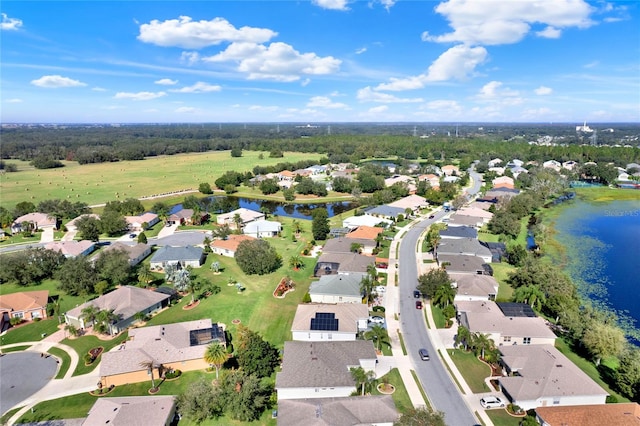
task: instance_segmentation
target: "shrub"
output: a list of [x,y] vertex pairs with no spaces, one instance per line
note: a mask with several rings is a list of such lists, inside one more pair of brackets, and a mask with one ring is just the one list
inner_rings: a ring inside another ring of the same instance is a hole
[[37,322],[41,321],[41,318],[37,317],[35,318],[33,318],[34,323],[35,322]]
[[165,374],[165,378],[168,379],[173,379],[181,376],[182,373],[181,370],[177,369],[173,370],[172,370],[166,373]]
[[88,353],[83,356],[83,361],[84,359],[85,364],[92,364],[95,360],[95,358]]
[[10,324],[13,326],[20,324],[23,322],[23,319],[18,317],[12,317],[10,320]]
[[385,312],[385,307],[381,306],[375,306],[371,309],[375,312]]
[[303,297],[302,302],[305,303],[310,303],[311,301],[311,297],[309,293],[307,291]]
[[606,398],[606,402],[607,404],[614,403],[618,403],[618,398],[614,395],[608,395]]

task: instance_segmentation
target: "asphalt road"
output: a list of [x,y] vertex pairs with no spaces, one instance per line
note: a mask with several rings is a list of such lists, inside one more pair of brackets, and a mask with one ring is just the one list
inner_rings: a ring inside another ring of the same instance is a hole
[[57,369],[56,358],[51,357],[43,358],[39,352],[21,352],[9,353],[0,357],[0,375],[2,379],[0,382],[0,413],[3,413],[18,403],[30,396],[43,387],[55,376]]

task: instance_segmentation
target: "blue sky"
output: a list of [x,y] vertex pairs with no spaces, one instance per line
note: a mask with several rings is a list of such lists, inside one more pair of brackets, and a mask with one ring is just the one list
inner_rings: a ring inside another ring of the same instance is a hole
[[1,2],[0,96],[1,122],[93,123],[236,122],[622,122],[640,122],[640,4],[636,1],[531,0],[365,1],[328,0],[300,1],[86,1],[6,1]]

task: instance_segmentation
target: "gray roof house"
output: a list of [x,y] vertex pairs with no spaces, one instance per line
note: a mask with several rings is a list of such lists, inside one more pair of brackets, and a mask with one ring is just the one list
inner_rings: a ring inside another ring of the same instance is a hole
[[372,342],[365,340],[322,342],[310,342],[288,341],[284,343],[282,370],[276,376],[276,388],[278,400],[316,398],[348,397],[352,392],[356,391],[356,385],[349,368],[361,367],[366,371],[376,372],[377,356]]
[[122,425],[135,426],[159,426],[164,425],[169,426],[175,418],[176,402],[174,396],[169,395],[167,396],[144,396],[110,397],[97,398],[96,401],[90,410],[87,417],[82,424],[84,426],[103,425],[108,424],[116,426]]
[[446,271],[450,274],[464,274],[493,275],[493,271],[490,265],[486,263],[482,258],[476,256],[460,255],[447,255],[443,254],[438,256],[437,260],[440,266],[445,268]]
[[364,212],[366,215],[394,220],[400,215],[404,216],[405,212],[404,208],[397,207],[393,207],[386,205],[382,205],[370,209]]
[[502,355],[501,362],[508,377],[499,377],[499,383],[505,395],[515,404],[526,410],[534,409],[541,406],[553,406],[605,404],[608,393],[552,345],[534,345],[532,346],[503,346],[498,349]]
[[497,281],[491,275],[463,274],[448,274],[457,289],[457,293],[455,297],[455,301],[467,301],[480,300],[484,301],[489,300],[495,300],[497,296],[499,285]]
[[487,263],[491,262],[493,258],[491,251],[480,243],[476,238],[458,238],[456,239],[442,239],[438,245],[436,251],[436,256],[445,255],[457,255],[476,256],[482,258]]
[[155,312],[159,310],[166,305],[170,296],[153,291],[132,286],[122,286],[108,293],[74,308],[65,313],[65,322],[82,329],[93,324],[86,322],[82,317],[82,310],[88,306],[94,306],[101,310],[107,310],[111,311],[118,316],[119,320],[110,325],[110,334],[116,334],[130,326],[134,321],[134,315],[139,312],[147,314]]
[[367,256],[355,253],[323,253],[318,259],[313,275],[317,277],[323,275],[349,273],[366,273],[368,265],[375,265],[375,257],[371,256]]
[[341,426],[364,425],[391,426],[397,421],[399,416],[391,395],[372,395],[364,398],[360,397],[333,398],[291,399],[278,401],[278,426],[297,426],[301,425],[312,426]]
[[323,253],[352,253],[351,248],[353,244],[360,244],[362,248],[362,252],[369,255],[376,246],[375,240],[366,239],[362,238],[334,238],[327,240],[323,248]]
[[442,239],[457,239],[466,238],[477,239],[478,235],[478,231],[474,228],[469,226],[451,226],[438,232]]
[[311,283],[309,290],[312,302],[317,303],[362,303],[362,293],[360,289],[360,284],[365,274],[361,273],[354,273],[352,274],[341,274],[325,275],[321,276],[319,280]]
[[188,266],[195,267],[200,267],[204,261],[204,253],[203,248],[191,246],[179,247],[167,246],[163,246],[154,254],[150,261],[150,265],[151,269],[163,270],[168,264],[175,265],[179,265],[184,268]]
[[449,219],[448,227],[458,227],[462,226],[480,228],[484,225],[484,219],[478,217],[461,215],[456,213],[451,215]]
[[298,305],[291,329],[293,341],[335,341],[356,340],[357,333],[367,329],[368,309],[367,305],[360,303],[328,304],[323,303],[309,303]]

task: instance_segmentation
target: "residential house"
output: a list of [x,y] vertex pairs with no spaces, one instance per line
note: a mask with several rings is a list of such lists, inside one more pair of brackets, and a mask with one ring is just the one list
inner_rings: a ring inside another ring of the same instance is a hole
[[479,229],[484,225],[484,219],[479,217],[469,216],[460,215],[455,213],[449,217],[448,227],[462,227],[460,226],[469,227],[473,227]]
[[323,275],[353,273],[366,273],[369,266],[375,264],[375,258],[371,256],[368,256],[356,253],[322,253],[318,259],[314,272],[314,276],[318,277]]
[[490,250],[484,246],[475,238],[447,238],[441,240],[437,246],[436,251],[436,256],[438,257],[442,255],[452,255],[475,256],[481,258],[486,263],[490,263],[492,260],[492,255]]
[[45,249],[59,252],[67,258],[71,258],[87,256],[89,254],[95,249],[95,242],[87,240],[76,241],[72,240],[73,241],[56,241],[48,243],[44,246]]
[[308,168],[306,170],[310,171],[312,176],[321,175],[325,175],[327,171],[327,166],[325,165],[312,165],[314,166],[306,167]]
[[371,227],[384,225],[386,227],[394,222],[388,219],[367,215],[360,215],[358,216],[352,216],[348,218],[343,220],[342,226],[351,230],[361,226],[366,226]]
[[573,171],[577,166],[578,168],[578,163],[572,160],[570,160],[562,163],[562,167],[568,170],[569,170]]
[[93,306],[99,310],[106,310],[111,311],[119,318],[116,322],[110,325],[109,330],[110,334],[116,334],[124,330],[136,321],[134,317],[136,313],[141,312],[145,314],[151,314],[158,311],[168,304],[169,295],[132,286],[122,286],[91,301],[82,304],[70,310],[64,315],[66,323],[74,326],[79,329],[84,329],[93,325],[82,317],[82,310],[89,306]]
[[498,378],[500,387],[510,401],[525,410],[548,406],[566,406],[605,404],[608,393],[564,355],[551,344],[529,346],[517,345],[507,345],[499,347],[503,372],[507,376]]
[[460,255],[450,255],[440,254],[437,259],[439,266],[444,268],[449,274],[493,275],[493,271],[490,265],[486,263],[482,258],[476,256]]
[[353,239],[362,239],[372,241],[376,241],[379,235],[384,232],[384,228],[380,227],[360,226],[347,234],[346,233],[346,238]]
[[150,266],[152,270],[164,270],[168,264],[176,267],[185,268],[189,266],[196,268],[200,267],[204,262],[205,255],[203,249],[199,247],[191,246],[178,247],[170,246],[163,246],[155,252],[150,261]]
[[126,222],[127,222],[129,230],[139,232],[149,228],[153,226],[159,222],[159,216],[156,214],[151,212],[147,212],[137,216],[124,216]]
[[288,341],[284,343],[282,370],[276,374],[276,388],[278,400],[316,398],[349,397],[356,389],[356,384],[350,371],[351,368],[361,367],[366,371],[376,372],[377,356],[371,341],[361,340],[354,341],[324,342],[310,342]]
[[242,241],[249,241],[257,239],[249,235],[245,235],[231,234],[225,239],[219,240],[215,240],[209,244],[211,248],[213,253],[224,256],[229,257],[234,257],[236,252],[239,245]]
[[38,318],[47,319],[46,306],[48,302],[49,292],[48,290],[35,291],[19,292],[7,294],[0,294],[0,332],[4,331],[10,322],[10,318],[19,318],[28,321]]
[[469,205],[470,208],[478,208],[484,210],[489,210],[494,203],[489,202],[485,201],[475,201],[470,204]]
[[89,217],[98,220],[100,219],[100,216],[96,214],[83,214],[68,222],[65,226],[68,232],[76,232],[78,231],[77,227],[77,223],[80,219]]
[[504,167],[491,167],[487,169],[489,170],[488,171],[496,173],[496,175],[501,176],[505,174],[506,168]]
[[357,238],[350,238],[340,237],[336,238],[328,239],[323,247],[323,253],[340,253],[344,254],[353,253],[352,246],[357,243],[360,247],[360,253],[367,254],[371,254],[373,249],[376,247],[375,241],[369,239]]
[[44,213],[34,212],[19,217],[12,223],[11,228],[12,233],[22,232],[23,231],[22,227],[24,223],[28,223],[32,231],[50,229],[57,229],[57,219],[49,214]]
[[520,193],[520,191],[516,189],[502,188],[496,188],[486,192],[483,196],[478,197],[478,201],[486,201],[494,203],[504,200],[509,200]]
[[516,303],[508,304],[498,304],[492,301],[459,301],[455,302],[459,323],[474,333],[488,334],[497,346],[526,345],[553,345],[556,337],[543,318],[537,317],[528,305]]
[[351,303],[362,304],[362,299],[361,282],[365,275],[362,273],[355,273],[351,274],[343,274],[327,275],[321,276],[319,280],[311,283],[309,291],[312,303],[323,303],[327,304],[336,303]]
[[549,160],[544,162],[543,163],[543,168],[547,168],[555,170],[557,172],[559,172],[562,167],[562,164],[559,162],[555,160]]
[[458,176],[460,173],[459,167],[454,165],[446,165],[441,168],[441,169],[443,173],[447,176]]
[[114,385],[119,385],[142,382],[150,380],[150,371],[142,365],[146,362],[153,362],[154,377],[159,380],[163,372],[175,369],[183,371],[204,370],[209,366],[203,358],[208,345],[214,341],[226,346],[224,330],[219,324],[212,324],[211,319],[202,319],[192,321],[129,329],[129,338],[119,350],[103,353],[100,365],[100,380],[104,388]]
[[292,333],[292,340],[297,341],[352,341],[356,339],[358,333],[367,329],[368,306],[361,303],[340,303],[336,304],[316,303],[298,305],[291,329]]
[[245,225],[253,221],[265,219],[265,214],[263,213],[244,208],[240,208],[235,210],[228,213],[220,214],[217,217],[217,225],[228,225],[232,229],[236,229],[236,215],[238,215],[241,229]]
[[282,223],[275,221],[257,220],[248,223],[244,226],[242,230],[243,234],[251,236],[257,238],[266,238],[278,236],[282,230]]
[[434,174],[425,174],[418,177],[418,181],[426,181],[428,182],[430,187],[434,189],[439,189],[440,185],[440,178],[438,175]]
[[460,179],[460,177],[453,175],[451,176],[446,176],[443,178],[443,182],[448,183],[455,183],[459,181]]
[[640,164],[634,163],[628,163],[626,166],[625,170],[631,175],[636,176],[640,176]]
[[514,160],[509,161],[506,166],[508,168],[518,167],[522,167],[524,164],[525,163],[521,160],[517,159],[512,159]]
[[282,182],[286,182],[293,183],[294,180],[296,175],[294,172],[288,170],[284,170],[276,174],[278,181]]
[[389,206],[401,208],[405,210],[410,209],[414,215],[419,212],[423,209],[429,207],[429,204],[424,197],[417,195],[413,194],[388,204]]
[[456,214],[463,216],[469,216],[477,218],[481,218],[487,224],[493,217],[493,213],[486,210],[476,208],[466,207],[457,210]]
[[[192,225],[195,213],[193,209],[186,209],[182,209],[177,211],[170,215],[167,219],[167,223],[173,225],[177,224],[180,225]],[[208,219],[209,215],[205,212],[198,212],[197,217],[198,223],[202,223],[204,221]]]
[[495,188],[502,187],[512,189],[514,188],[514,179],[508,176],[502,176],[492,180],[492,186]]
[[537,421],[542,426],[600,426],[605,425],[628,426],[640,426],[640,404],[632,402],[627,403],[617,403],[590,405],[560,406],[544,406],[535,408]]
[[398,420],[399,415],[396,409],[392,396],[388,395],[369,395],[365,398],[359,397],[331,398],[294,399],[278,400],[277,426],[321,425],[343,426],[362,425],[391,426]]
[[478,232],[476,228],[469,226],[450,226],[445,229],[439,231],[440,238],[444,240],[445,239],[477,239],[478,235]]
[[123,252],[127,255],[130,266],[135,266],[151,254],[151,246],[146,244],[139,243],[134,245],[131,245],[116,241],[104,248],[92,258],[93,263],[104,253],[118,250]]
[[510,169],[514,179],[516,179],[520,176],[519,175],[524,173],[525,174],[529,173],[529,171],[525,168],[521,166],[517,166]]
[[502,162],[504,161],[499,158],[494,158],[496,159],[489,160],[487,164],[488,164],[488,167],[494,167],[499,166],[497,165],[504,163]]
[[365,214],[371,216],[387,219],[394,221],[401,215],[404,216],[405,210],[397,207],[393,207],[386,205],[381,205],[376,207],[375,207],[365,211]]
[[143,396],[109,397],[97,398],[95,403],[89,411],[87,418],[83,421],[82,426],[87,426],[104,425],[108,424],[116,426],[121,425],[128,425],[135,426],[139,425],[160,426],[168,426],[172,425],[176,414],[176,403],[175,396],[168,395],[164,396]]
[[506,248],[506,244],[502,242],[488,242],[480,241],[480,244],[484,246],[490,250],[492,257],[492,263],[498,263],[502,261],[502,259],[507,257]]
[[395,184],[401,184],[404,186],[406,186],[410,193],[415,193],[416,189],[417,189],[413,178],[409,176],[403,175],[395,175],[385,179],[385,187],[389,187]]
[[458,289],[455,297],[455,301],[478,301],[495,300],[497,296],[499,285],[495,278],[489,275],[465,274],[458,274],[450,273],[449,276],[453,282],[452,285]]

